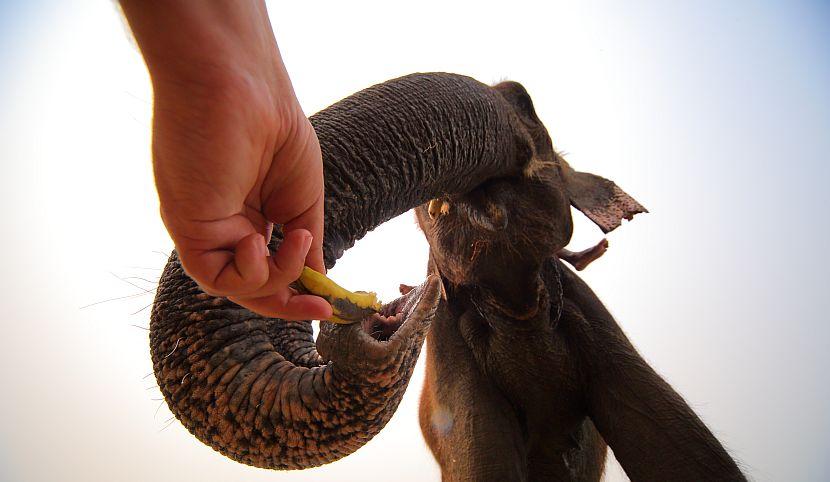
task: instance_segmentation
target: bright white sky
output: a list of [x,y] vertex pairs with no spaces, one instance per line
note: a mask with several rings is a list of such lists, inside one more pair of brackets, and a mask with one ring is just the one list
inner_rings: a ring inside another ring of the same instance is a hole
[[[584,275],[649,361],[680,391],[755,480],[829,480],[828,341],[827,255],[828,153],[830,149],[830,9],[822,2],[517,2],[510,3],[426,1],[410,4],[353,1],[272,3],[270,9],[280,45],[303,107],[310,113],[368,85],[414,71],[442,70],[468,74],[488,83],[508,78],[525,84],[556,143],[575,167],[612,178],[653,212],[611,234],[609,252]],[[399,411],[381,435],[350,457],[317,470],[280,474],[245,467],[220,456],[190,436],[157,401],[144,329],[154,284],[171,244],[158,218],[149,157],[150,89],[145,69],[110,1],[0,3],[0,140],[2,220],[0,296],[4,309],[0,366],[0,480],[154,480],[270,480],[407,481],[440,480],[417,426],[417,400],[423,375],[419,367]],[[348,253],[331,275],[348,287],[376,290],[391,299],[399,282],[415,283],[423,278],[428,248],[407,214],[375,231]],[[577,215],[576,249],[598,241],[601,232]],[[607,480],[626,480],[615,465]],[[134,295],[89,307],[83,305]]]

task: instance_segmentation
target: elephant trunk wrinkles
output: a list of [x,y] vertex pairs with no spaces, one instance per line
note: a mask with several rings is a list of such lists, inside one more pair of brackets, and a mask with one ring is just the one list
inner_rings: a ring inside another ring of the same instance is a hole
[[[348,455],[371,439],[390,419],[404,393],[437,303],[440,282],[434,277],[410,294],[404,312],[406,322],[387,342],[378,342],[362,331],[360,324],[344,326],[322,323],[318,354],[309,323],[263,318],[222,298],[209,297],[186,275],[174,252],[162,275],[152,313],[150,328],[151,355],[158,384],[173,414],[200,440],[235,460],[255,466],[279,469],[296,469],[320,465]],[[328,268],[364,234],[384,221],[434,197],[464,193],[489,178],[514,173],[530,153],[513,114],[498,93],[472,79],[448,74],[416,74],[371,87],[311,117],[323,152],[326,194],[324,253]]]
[[341,255],[368,231],[389,219],[429,200],[444,195],[465,193],[490,178],[518,172],[530,154],[528,141],[524,138],[510,107],[498,92],[468,77],[446,74],[414,74],[366,89],[310,117],[318,136],[324,158],[326,197],[326,225],[324,252],[327,266],[331,267]]

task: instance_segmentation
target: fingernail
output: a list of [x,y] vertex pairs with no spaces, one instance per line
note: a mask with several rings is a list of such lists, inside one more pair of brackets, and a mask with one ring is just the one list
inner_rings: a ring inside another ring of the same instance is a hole
[[259,244],[260,255],[264,257],[268,256],[269,255],[269,251],[267,245],[267,243],[264,236],[260,235],[261,242]]

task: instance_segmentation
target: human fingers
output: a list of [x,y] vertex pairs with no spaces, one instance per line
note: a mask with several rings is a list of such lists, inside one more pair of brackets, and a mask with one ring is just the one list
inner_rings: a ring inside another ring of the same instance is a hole
[[283,231],[287,234],[296,230],[306,230],[312,234],[312,242],[305,258],[305,264],[315,270],[322,273],[326,273],[322,248],[323,244],[324,230],[324,208],[323,195],[322,191],[314,204],[307,210],[299,216],[287,223],[283,227]]
[[234,297],[228,298],[236,303],[250,310],[265,316],[290,320],[322,320],[329,319],[332,315],[332,308],[324,299],[316,296],[295,294],[289,287],[281,291],[268,296],[253,298],[238,298]]
[[177,248],[181,262],[185,270],[200,286],[206,292],[215,296],[226,296],[241,295],[257,291],[268,282],[270,269],[265,239],[262,234],[254,232],[242,237],[232,249],[223,248],[205,249],[190,247],[186,244]]
[[[279,248],[268,259],[268,266],[269,272],[267,282],[254,291],[234,293],[235,298],[246,299],[268,297],[283,292],[284,298],[281,303],[287,303],[287,296],[285,290],[288,286],[299,278],[302,272],[307,254],[313,241],[309,232],[304,229],[298,229],[285,233]],[[280,300],[273,298],[275,303]]]
[[285,233],[284,238],[277,251],[270,256],[270,273],[268,283],[258,291],[241,297],[229,297],[232,301],[262,315],[290,320],[327,319],[332,316],[332,309],[328,302],[318,296],[304,295],[298,295],[288,286],[300,277],[312,242],[311,234],[306,229],[297,229]]

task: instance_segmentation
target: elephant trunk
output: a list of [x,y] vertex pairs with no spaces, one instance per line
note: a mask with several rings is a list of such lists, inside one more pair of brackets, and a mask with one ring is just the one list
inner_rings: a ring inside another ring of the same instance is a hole
[[327,267],[331,267],[340,256],[368,231],[397,215],[437,197],[468,192],[489,178],[520,172],[531,156],[530,142],[509,104],[496,90],[469,77],[435,73],[411,75],[377,85],[355,94],[312,116],[310,120],[317,133],[324,159],[326,198],[326,225],[324,251]]
[[[321,333],[315,345],[309,323],[263,318],[222,298],[214,298],[202,292],[184,272],[174,252],[162,275],[152,313],[150,328],[151,355],[158,384],[173,414],[200,440],[235,460],[255,466],[278,469],[298,469],[320,465],[348,455],[371,439],[389,421],[404,393],[437,303],[441,283],[434,276],[400,299],[384,306],[385,314],[400,313],[405,323],[387,339],[377,340],[364,331],[361,324],[345,325],[321,323]],[[330,268],[346,249],[377,225],[434,197],[465,193],[487,179],[519,172],[531,156],[529,144],[511,109],[496,91],[470,78],[448,74],[414,74],[366,89],[311,117],[323,152],[326,195],[324,254]]]

